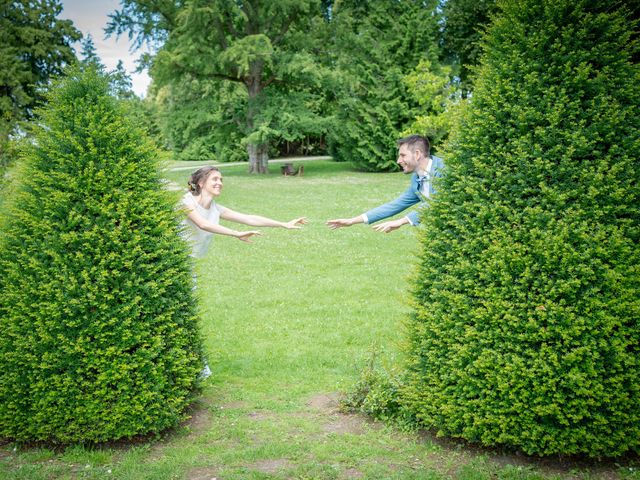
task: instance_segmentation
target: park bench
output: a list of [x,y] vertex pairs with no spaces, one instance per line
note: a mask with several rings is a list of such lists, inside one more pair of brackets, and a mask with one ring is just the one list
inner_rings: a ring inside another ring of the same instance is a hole
[[297,176],[295,175],[303,176],[304,170],[304,166],[302,165],[298,166],[297,169],[294,167],[293,163],[287,162],[288,163],[284,163],[281,167],[281,171],[282,175],[287,176]]

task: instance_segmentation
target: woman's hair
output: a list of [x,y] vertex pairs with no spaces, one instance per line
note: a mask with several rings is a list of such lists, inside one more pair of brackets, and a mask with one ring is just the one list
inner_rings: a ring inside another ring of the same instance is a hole
[[204,166],[192,173],[188,182],[188,188],[191,193],[195,195],[200,194],[201,189],[201,185],[213,171],[219,171],[218,167],[210,166]]

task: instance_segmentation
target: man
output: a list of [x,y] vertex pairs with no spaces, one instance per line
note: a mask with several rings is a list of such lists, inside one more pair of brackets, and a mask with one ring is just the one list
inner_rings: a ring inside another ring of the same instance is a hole
[[[397,163],[403,170],[405,174],[413,173],[409,189],[394,200],[353,218],[328,220],[327,225],[332,229],[351,226],[358,223],[372,224],[381,220],[395,215],[418,203],[425,204],[434,192],[432,179],[441,176],[443,167],[443,160],[430,154],[430,148],[428,138],[418,135],[411,135],[398,141],[398,156]],[[382,223],[373,227],[375,231],[388,233],[399,228],[404,225],[409,224],[415,226],[419,224],[419,211],[414,210],[402,218]]]

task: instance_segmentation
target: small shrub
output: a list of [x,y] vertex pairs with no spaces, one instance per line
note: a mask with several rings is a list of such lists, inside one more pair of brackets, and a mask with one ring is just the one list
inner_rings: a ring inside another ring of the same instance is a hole
[[358,380],[340,401],[341,410],[348,412],[360,412],[381,420],[389,420],[398,419],[401,415],[401,406],[398,393],[401,382],[400,377],[388,370],[376,364],[377,354],[374,350],[367,365],[362,371]]

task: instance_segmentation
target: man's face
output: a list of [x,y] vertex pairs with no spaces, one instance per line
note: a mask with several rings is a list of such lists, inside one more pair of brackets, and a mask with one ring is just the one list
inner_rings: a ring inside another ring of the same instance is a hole
[[404,173],[406,174],[414,172],[418,164],[418,155],[416,155],[417,151],[412,153],[409,148],[405,143],[399,147],[398,151],[398,155],[397,164],[402,168]]

